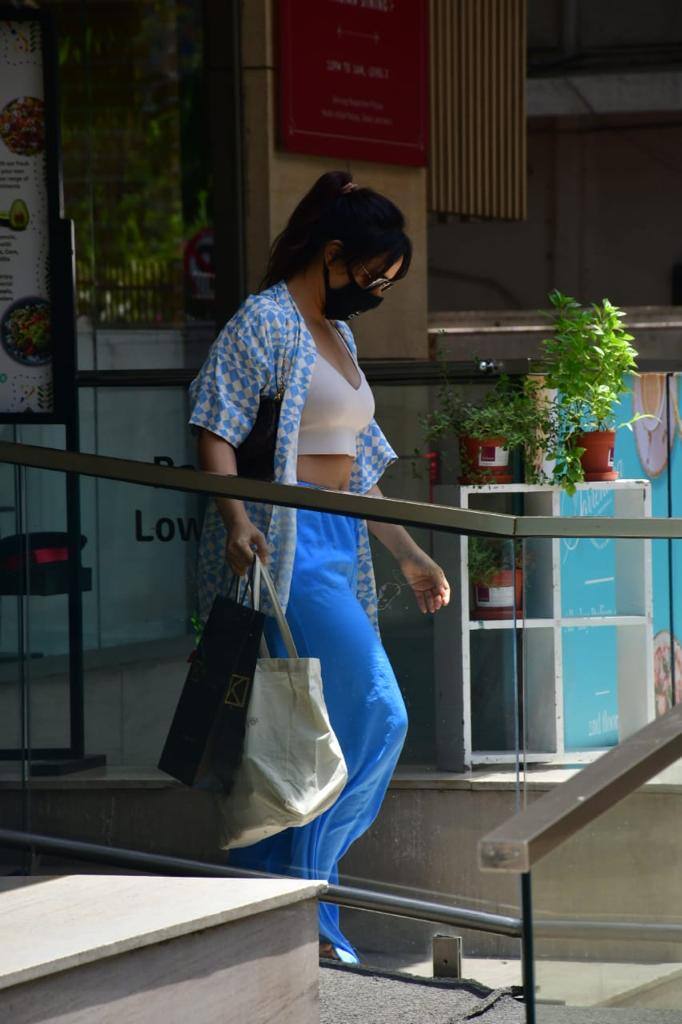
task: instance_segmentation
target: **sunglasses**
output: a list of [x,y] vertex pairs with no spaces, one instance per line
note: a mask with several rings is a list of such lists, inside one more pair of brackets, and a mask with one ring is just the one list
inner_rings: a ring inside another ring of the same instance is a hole
[[361,261],[358,265],[370,280],[369,284],[363,286],[363,290],[371,291],[378,289],[383,292],[392,287],[396,282],[395,280],[384,277],[379,277],[372,280],[372,274]]

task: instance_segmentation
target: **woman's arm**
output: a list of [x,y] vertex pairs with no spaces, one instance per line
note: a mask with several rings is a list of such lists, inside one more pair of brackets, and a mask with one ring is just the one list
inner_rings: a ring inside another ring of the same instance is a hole
[[[382,523],[368,520],[367,524],[370,531],[389,551],[396,559],[404,576],[414,593],[418,606],[423,613],[429,612],[433,613],[450,603],[450,587],[443,571],[426,552],[417,545],[405,528],[397,524]],[[369,496],[383,497],[380,488],[376,484],[367,492]]]
[[[405,528],[399,525],[372,521],[368,520],[367,525],[370,531],[387,549],[399,562],[404,558],[423,552],[412,538]],[[383,497],[382,490],[375,484],[367,493],[368,496]]]
[[[215,501],[228,533],[226,549],[226,559],[236,574],[243,575],[252,564],[254,546],[263,563],[268,561],[267,541],[261,531],[256,528],[247,515],[243,500],[216,497]],[[235,448],[221,437],[202,428],[199,435],[198,448],[199,463],[202,470],[223,475],[238,475]]]

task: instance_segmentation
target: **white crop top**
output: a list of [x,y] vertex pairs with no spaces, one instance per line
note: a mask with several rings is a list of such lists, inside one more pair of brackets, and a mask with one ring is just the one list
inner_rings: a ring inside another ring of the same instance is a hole
[[330,363],[318,353],[301,417],[298,441],[298,454],[346,454],[355,458],[357,434],[366,428],[372,419],[375,409],[374,397],[363,372],[356,364],[360,377],[360,383],[357,389]]

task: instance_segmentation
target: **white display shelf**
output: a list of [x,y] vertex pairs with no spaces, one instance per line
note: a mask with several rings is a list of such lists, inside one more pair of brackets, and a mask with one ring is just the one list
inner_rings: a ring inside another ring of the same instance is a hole
[[[536,494],[553,495],[560,500],[563,492],[562,488],[551,485],[539,484],[492,484],[463,485],[454,487],[461,495],[506,494],[512,493],[521,494]],[[612,481],[581,483],[576,485],[576,493],[599,490],[631,492],[635,490],[648,491],[650,484],[649,479],[619,479]],[[459,507],[473,507],[468,505],[463,505]]]
[[530,629],[553,628],[557,626],[564,628],[595,628],[611,626],[625,626],[636,627],[647,626],[650,621],[646,615],[609,615],[589,617],[562,617],[557,620],[550,618],[538,618],[528,619],[518,616],[516,620],[487,620],[469,619],[468,626],[469,630],[512,629]]
[[482,630],[500,630],[517,628],[532,629],[547,628],[551,629],[554,625],[554,620],[550,618],[537,618],[525,620],[519,617],[515,621],[511,619],[497,620],[471,619],[464,624],[464,628],[468,628],[473,631]]
[[563,628],[594,628],[614,626],[621,627],[639,627],[651,625],[651,618],[646,615],[607,615],[588,617],[584,616],[578,617],[562,617],[559,621],[559,625]]
[[[564,630],[613,628],[616,632],[613,674],[617,686],[619,739],[623,739],[654,718],[652,582],[651,541],[613,539],[615,575],[584,582],[611,586],[613,613],[583,614],[585,607],[576,606],[577,615],[566,615],[562,600],[562,541],[555,538],[528,538],[524,544],[531,561],[525,579],[524,605],[529,618],[493,620],[470,618],[470,585],[468,575],[468,538],[435,537],[435,553],[451,579],[454,606],[447,617],[435,617],[436,668],[461,688],[459,695],[441,685],[439,692],[441,711],[437,734],[439,767],[460,770],[476,764],[514,764],[517,758],[514,748],[514,709],[501,681],[505,672],[511,677],[515,657],[524,695],[525,762],[590,763],[608,748],[566,749],[564,718]],[[479,486],[439,486],[433,499],[442,505],[493,512],[521,512],[512,502],[522,500],[524,516],[561,516],[562,488],[544,485],[492,484]],[[596,515],[594,492],[609,491],[613,496],[613,514],[620,517],[651,516],[650,482],[646,480],[621,480],[577,486],[581,514]],[[491,724],[493,732],[504,733],[499,750],[481,749],[475,736],[491,738],[486,723]],[[495,707],[495,691],[501,696]]]
[[475,760],[476,765],[489,764],[516,765],[517,761],[521,764],[548,764],[565,767],[574,764],[589,764],[601,757],[609,748],[595,748],[589,751],[563,751],[559,754],[555,751],[535,752],[523,754],[518,757],[515,753],[491,751],[476,751]]

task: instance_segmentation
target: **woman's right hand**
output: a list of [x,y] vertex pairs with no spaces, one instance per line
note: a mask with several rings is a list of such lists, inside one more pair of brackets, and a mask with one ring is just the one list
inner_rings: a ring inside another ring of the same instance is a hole
[[[227,532],[227,541],[225,551],[225,560],[236,575],[243,576],[252,565],[255,550],[263,563],[267,563],[269,551],[265,536],[256,528],[247,515],[243,500],[216,497],[215,502]],[[201,468],[206,471],[231,476],[237,476],[236,456],[235,449],[224,439],[202,428],[199,438],[199,460]]]
[[269,551],[266,539],[262,532],[246,517],[240,518],[230,524],[225,553],[226,560],[234,573],[239,576],[243,576],[250,568],[253,562],[255,552],[263,563],[267,564]]

